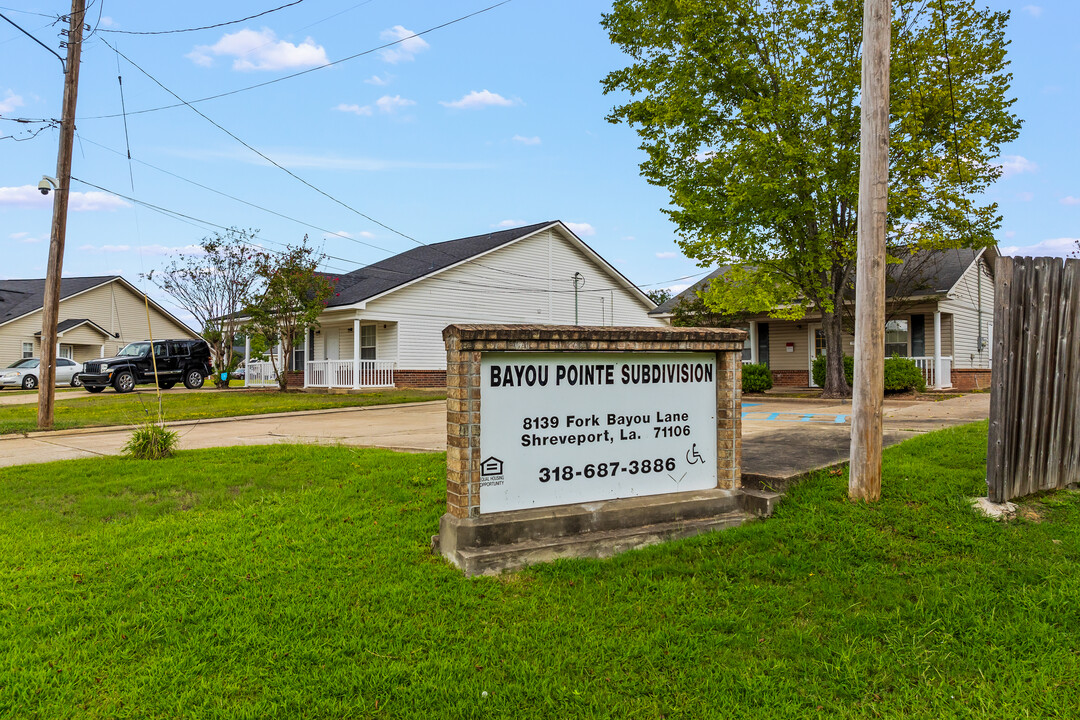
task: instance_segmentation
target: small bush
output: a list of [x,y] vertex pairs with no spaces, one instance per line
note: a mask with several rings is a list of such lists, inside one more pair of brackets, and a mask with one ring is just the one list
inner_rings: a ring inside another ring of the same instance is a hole
[[913,360],[896,356],[894,356],[885,360],[884,369],[884,383],[886,392],[901,392],[915,390],[922,392],[926,390],[925,380],[921,371]]
[[173,455],[178,439],[177,432],[169,430],[162,424],[147,422],[133,432],[131,437],[124,447],[125,453],[136,459],[154,460],[167,458]]
[[756,364],[744,364],[742,367],[742,390],[744,393],[753,392],[763,392],[772,388],[773,384],[770,371],[767,365],[763,363]]
[[[924,392],[926,388],[922,373],[914,361],[907,358],[894,356],[885,360],[884,369],[884,392],[904,392],[914,390]],[[814,361],[812,368],[814,383],[821,388],[825,385],[826,365],[826,356],[817,356]],[[849,386],[853,384],[853,357],[845,355],[844,360],[845,377]]]
[[[820,355],[814,359],[812,367],[812,373],[815,386],[824,387],[826,378],[826,356]],[[843,360],[844,364],[844,372],[846,380],[850,387],[853,383],[853,370],[854,364],[853,357],[845,355]]]

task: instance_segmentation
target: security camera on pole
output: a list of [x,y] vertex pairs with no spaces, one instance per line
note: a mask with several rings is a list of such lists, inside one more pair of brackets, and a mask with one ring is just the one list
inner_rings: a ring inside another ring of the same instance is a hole
[[67,54],[56,178],[44,177],[38,187],[43,194],[48,194],[50,186],[55,190],[51,236],[43,304],[43,320],[40,357],[38,427],[42,429],[51,428],[53,424],[55,388],[57,330],[64,247],[65,242],[77,95],[86,0],[72,0],[67,39]]

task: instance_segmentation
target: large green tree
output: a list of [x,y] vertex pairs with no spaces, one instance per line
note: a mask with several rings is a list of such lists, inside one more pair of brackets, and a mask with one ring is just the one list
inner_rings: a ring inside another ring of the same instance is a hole
[[[623,92],[627,100],[614,108],[608,120],[628,123],[638,131],[646,157],[640,168],[647,181],[670,190],[671,206],[665,210],[676,224],[684,252],[704,266],[729,263],[740,267],[712,284],[702,299],[719,315],[762,310],[779,317],[796,317],[815,310],[822,315],[828,359],[825,393],[830,396],[849,395],[842,364],[843,303],[854,278],[857,229],[862,8],[861,0],[617,0],[602,22],[612,40],[630,56],[632,64],[605,77],[604,92]],[[888,236],[890,245],[906,249],[987,246],[1002,221],[996,204],[985,198],[985,189],[1000,176],[999,146],[1016,138],[1021,123],[1012,112],[1005,32],[1008,13],[976,8],[973,0],[896,1],[892,37],[891,124]]]

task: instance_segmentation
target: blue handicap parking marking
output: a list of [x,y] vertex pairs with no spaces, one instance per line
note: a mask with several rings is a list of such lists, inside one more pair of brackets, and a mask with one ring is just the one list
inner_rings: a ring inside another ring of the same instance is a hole
[[742,413],[742,418],[746,420],[782,422],[801,422],[835,424],[843,424],[847,422],[849,416],[845,414],[834,414],[805,412],[801,413],[787,412],[776,412],[752,411]]

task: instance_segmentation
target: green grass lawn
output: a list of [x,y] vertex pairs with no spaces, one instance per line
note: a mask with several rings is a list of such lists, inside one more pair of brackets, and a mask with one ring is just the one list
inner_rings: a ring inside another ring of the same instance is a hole
[[381,715],[398,718],[966,718],[1075,717],[1080,709],[1080,496],[1068,491],[1029,501],[1022,517],[1004,524],[974,515],[964,499],[983,490],[986,423],[922,436],[886,451],[883,501],[870,507],[846,501],[846,474],[819,473],[792,490],[773,518],[728,531],[633,552],[608,561],[564,561],[497,578],[466,579],[427,549],[443,507],[444,457],[306,446],[273,446],[183,452],[170,461],[147,462],[109,458],[0,469],[0,716],[16,718],[349,718]]
[[[400,389],[374,390],[359,394],[320,394],[253,390],[244,392],[218,391],[208,386],[201,391],[184,393],[167,391],[162,392],[163,408],[166,421],[240,416],[256,414],[400,403],[444,399],[445,392],[405,388]],[[156,417],[157,401],[155,392],[146,391],[122,395],[109,392],[90,397],[82,390],[84,397],[58,399],[55,405],[55,429],[116,425],[137,424]],[[23,433],[37,429],[37,404],[0,405],[0,434]]]

